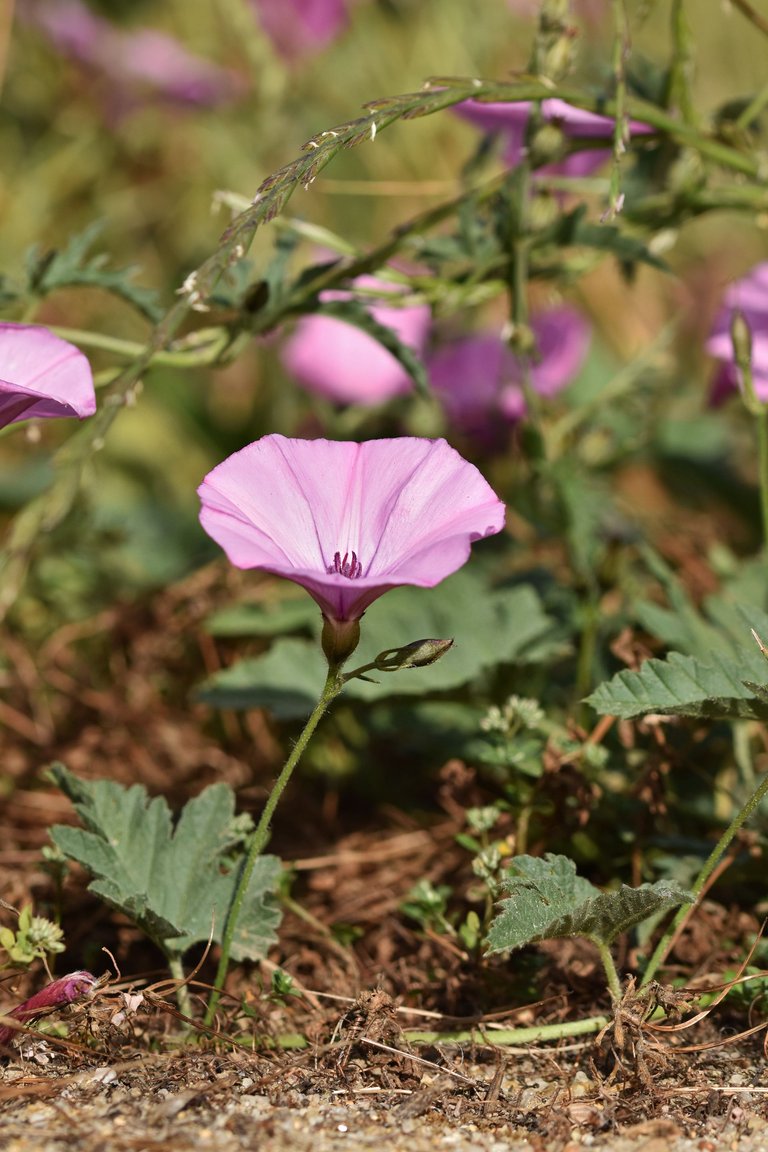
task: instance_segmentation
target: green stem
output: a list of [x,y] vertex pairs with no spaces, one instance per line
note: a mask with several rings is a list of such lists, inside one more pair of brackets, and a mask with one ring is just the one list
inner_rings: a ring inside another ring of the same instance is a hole
[[169,970],[173,979],[179,982],[175,992],[177,1001],[179,1008],[183,1015],[190,1019],[192,1016],[192,1005],[188,985],[184,982],[186,978],[181,959],[178,955],[166,955]]
[[759,485],[763,534],[763,549],[768,555],[768,411],[765,406],[761,404],[761,410],[756,415],[758,435],[759,465]]
[[613,153],[607,212],[603,218],[607,221],[612,220],[621,210],[623,198],[621,194],[621,173],[622,159],[625,153],[629,129],[626,113],[627,86],[626,79],[626,64],[630,51],[628,23],[625,0],[613,0],[614,34],[613,59],[613,68],[615,84],[615,102],[616,106],[613,136]]
[[[599,593],[595,581],[587,576],[589,585],[582,606],[582,626],[577,660],[576,677],[576,700],[580,701],[588,695],[593,685],[595,661],[600,620],[599,605]],[[588,705],[582,705],[585,717],[588,713]]]
[[673,55],[670,71],[670,102],[673,108],[679,111],[685,123],[691,127],[695,127],[695,112],[691,92],[691,83],[694,59],[691,38],[691,32],[685,13],[684,0],[674,0],[671,15],[671,28],[673,47]]
[[695,899],[692,905],[683,905],[679,910],[659,942],[651,957],[641,980],[640,987],[647,985],[665,960],[680,927],[693,910],[706,883],[738,831],[756,809],[768,791],[768,775],[767,773],[726,829],[700,871],[692,887]]
[[611,1022],[607,1016],[596,1016],[581,1020],[515,1029],[491,1029],[485,1030],[479,1027],[475,1030],[456,1032],[437,1032],[419,1031],[407,1029],[403,1034],[406,1039],[413,1043],[429,1044],[442,1043],[474,1043],[481,1037],[496,1045],[509,1045],[534,1043],[538,1041],[554,1041],[598,1032]]
[[745,130],[749,129],[768,105],[768,83],[766,83],[744,109],[736,121],[736,126],[738,129]]
[[228,909],[222,938],[220,960],[203,1023],[210,1028],[213,1022],[229,967],[234,937],[255,864],[265,848],[269,835],[270,823],[280,798],[288,782],[320,720],[331,702],[341,691],[343,683],[340,673],[340,664],[330,666],[324,687],[317,703],[271,790],[252,838],[247,855],[243,862],[234,895]]
[[[148,363],[184,367],[209,364],[214,362],[229,342],[229,333],[223,328],[208,328],[194,333],[192,337],[187,337],[183,345],[169,350],[158,350],[152,353]],[[145,349],[145,344],[110,336],[106,334],[58,326],[52,326],[51,331],[79,347],[99,349],[130,360],[140,357]]]
[[605,973],[609,990],[614,1004],[618,1004],[622,998],[621,986],[618,974],[609,946],[601,939],[594,937],[589,937],[598,949]]

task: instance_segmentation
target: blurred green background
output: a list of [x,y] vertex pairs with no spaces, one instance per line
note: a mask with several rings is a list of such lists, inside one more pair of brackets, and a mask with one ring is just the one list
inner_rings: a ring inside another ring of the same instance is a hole
[[[228,190],[250,199],[263,178],[296,156],[307,138],[355,115],[361,104],[375,97],[416,89],[428,75],[507,77],[526,68],[536,16],[534,5],[496,0],[358,0],[349,5],[349,25],[333,43],[296,61],[282,59],[261,26],[256,5],[245,0],[218,0],[207,4],[91,1],[87,10],[129,35],[148,27],[167,33],[188,51],[230,74],[231,94],[208,106],[169,101],[153,83],[127,83],[110,68],[85,64],[46,34],[33,4],[7,2],[0,30],[3,90],[0,139],[4,161],[0,178],[0,269],[10,281],[20,280],[28,248],[59,249],[94,221],[102,224],[92,251],[106,253],[114,266],[136,265],[135,283],[155,290],[164,311],[187,274],[214,249],[228,214],[210,210],[217,190]],[[281,371],[272,342],[260,340],[224,371],[151,369],[138,405],[121,413],[95,466],[90,490],[69,533],[79,542],[80,563],[63,548],[47,561],[75,616],[113,593],[116,580],[129,588],[164,583],[215,553],[197,527],[195,489],[206,470],[222,456],[267,431],[292,432],[323,416]],[[686,377],[675,380],[697,408],[707,386],[700,344],[724,284],[763,256],[765,220],[723,213],[693,223],[670,241],[666,256],[676,276],[642,269],[632,287],[622,282],[610,260],[576,287],[574,295],[597,326],[592,362],[598,375],[645,349],[674,316]],[[478,147],[478,131],[447,112],[398,124],[337,159],[307,191],[296,191],[287,213],[326,226],[362,247],[372,246],[399,222],[457,192],[460,171]],[[764,81],[765,44],[741,15],[702,0],[685,6],[697,51],[693,92],[703,122],[720,103],[757,90]],[[5,319],[34,321],[143,341],[149,327],[133,310],[100,290],[67,288],[21,310],[15,301],[5,308]],[[4,438],[0,450],[0,502],[10,515],[49,479],[48,455],[72,430],[49,422],[33,449],[18,432]],[[572,82],[600,86],[612,70],[612,6],[587,0],[575,8],[579,58]],[[642,74],[644,58],[662,65],[670,56],[672,4],[629,4],[634,66]],[[272,254],[277,228],[262,228],[250,255],[256,277]],[[93,352],[96,371],[115,362]],[[306,245],[297,259],[311,261],[315,252]]]

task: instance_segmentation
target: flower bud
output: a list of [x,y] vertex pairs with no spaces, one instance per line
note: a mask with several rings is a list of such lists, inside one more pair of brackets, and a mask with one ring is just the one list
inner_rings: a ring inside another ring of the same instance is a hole
[[324,615],[321,643],[324,654],[331,668],[339,668],[356,649],[360,638],[360,624],[359,619],[343,621],[336,620]]
[[552,123],[543,123],[535,132],[529,144],[529,153],[531,162],[535,168],[550,163],[561,158],[566,146],[566,137],[560,127]]
[[528,221],[530,233],[537,233],[551,227],[560,216],[560,206],[556,197],[546,192],[538,192],[529,200]]
[[735,363],[742,372],[750,369],[752,356],[752,334],[743,312],[737,309],[733,314],[730,327]]
[[[89,972],[80,970],[53,981],[31,997],[7,1013],[8,1017],[22,1023],[33,1020],[51,1009],[69,1004],[85,995],[101,983]],[[16,1034],[17,1029],[10,1025],[0,1028],[0,1047],[6,1047]]]
[[382,652],[374,660],[374,666],[381,671],[395,671],[406,668],[424,667],[433,664],[443,656],[454,644],[453,638],[447,639],[424,639]]

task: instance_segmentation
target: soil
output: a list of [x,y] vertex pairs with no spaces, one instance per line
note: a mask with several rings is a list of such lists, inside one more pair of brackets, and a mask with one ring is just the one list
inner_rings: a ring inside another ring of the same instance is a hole
[[474,1063],[467,1052],[445,1049],[435,1062],[411,1063],[410,1057],[387,1058],[385,1063],[360,1052],[341,1073],[318,1069],[317,1052],[301,1058],[265,1058],[248,1053],[220,1054],[194,1052],[142,1054],[125,1061],[88,1060],[73,1072],[70,1059],[38,1046],[22,1064],[7,1067],[0,1088],[0,1144],[6,1152],[88,1152],[97,1150],[172,1149],[177,1152],[205,1149],[232,1152],[258,1147],[273,1152],[330,1152],[386,1146],[394,1149],[505,1152],[571,1152],[583,1147],[632,1152],[718,1152],[722,1149],[764,1152],[768,1142],[762,1062],[751,1064],[741,1056],[698,1062],[656,1080],[652,1092],[623,1091],[568,1063],[556,1051],[517,1055],[489,1050],[483,1063]]
[[[620,1032],[516,1049],[493,1043],[493,1028],[576,1020],[610,1011],[597,958],[584,942],[556,942],[513,961],[472,957],[453,939],[408,922],[399,906],[417,879],[467,885],[467,855],[455,844],[466,806],[484,800],[470,767],[450,761],[439,774],[435,808],[418,814],[378,802],[348,803],[333,784],[299,779],[277,819],[272,847],[296,874],[278,946],[262,965],[233,972],[216,1036],[186,1031],[157,957],[134,927],[88,895],[86,878],[75,869],[59,894],[39,855],[51,824],[72,820],[71,806],[45,783],[41,769],[55,758],[82,775],[143,783],[176,805],[217,779],[236,787],[240,807],[257,809],[279,761],[281,742],[262,716],[214,716],[190,700],[191,685],[230,657],[225,645],[215,645],[201,625],[213,607],[238,595],[237,577],[216,567],[148,604],[127,605],[61,630],[34,651],[9,629],[2,639],[9,660],[0,719],[8,794],[0,814],[0,893],[9,904],[51,910],[60,898],[67,944],[67,967],[103,971],[108,947],[113,978],[108,987],[41,1023],[50,1036],[31,1028],[0,1063],[0,1146],[5,1152],[192,1149],[334,1152],[354,1148],[569,1152],[584,1147],[630,1152],[764,1152],[768,1147],[768,1104],[761,1030],[749,1036],[750,1016],[721,1006],[694,1027],[662,1037],[636,1021],[630,996]],[[760,927],[752,914],[708,900],[681,939],[668,975],[695,979],[743,962]],[[0,989],[0,1009],[7,1009],[45,982],[40,972],[11,977]],[[440,1031],[475,1030],[476,1042],[412,1044],[406,1031],[419,1027]],[[268,994],[276,966],[290,974],[299,994],[282,1000]],[[211,980],[210,959],[195,979]],[[202,1004],[205,985],[192,985]]]

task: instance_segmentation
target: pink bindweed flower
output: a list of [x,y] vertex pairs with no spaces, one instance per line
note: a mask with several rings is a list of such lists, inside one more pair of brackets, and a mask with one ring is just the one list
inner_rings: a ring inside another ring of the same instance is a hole
[[97,408],[90,365],[85,355],[73,345],[42,327],[6,323],[0,325],[0,427],[31,418],[75,417],[82,418],[92,415]]
[[278,52],[286,59],[292,61],[320,51],[330,43],[344,30],[348,21],[347,0],[251,0],[259,20]]
[[335,655],[345,657],[355,647],[359,621],[370,604],[389,589],[402,585],[433,587],[468,561],[471,543],[503,529],[505,508],[478,470],[444,441],[407,437],[358,443],[292,439],[270,434],[229,457],[209,473],[198,490],[202,502],[201,523],[210,536],[223,547],[231,562],[241,568],[257,568],[286,578],[304,587],[319,605],[328,628],[341,639]]
[[[284,367],[305,389],[340,404],[377,405],[412,389],[412,379],[392,354],[371,335],[339,318],[315,313],[302,319],[282,349],[281,356]],[[371,316],[380,324],[390,328],[403,343],[419,355],[424,351],[430,325],[430,309],[427,305],[391,306],[385,302],[367,305]],[[372,276],[361,276],[354,281],[354,286],[378,292],[385,296],[397,296],[401,290]],[[347,300],[352,295],[348,292],[331,291],[321,294],[321,300]]]
[[[515,167],[524,156],[526,130],[533,103],[528,101],[512,102],[491,102],[467,101],[453,107],[453,111],[482,130],[502,136],[505,144],[503,158],[508,167]],[[556,98],[541,100],[541,122],[558,127],[566,138],[572,141],[583,139],[612,139],[616,123],[612,118],[582,110]],[[555,163],[539,168],[538,172],[585,178],[596,171],[610,155],[610,149],[598,148],[577,151]],[[644,134],[654,131],[649,125],[631,120],[629,127],[631,134]]]
[[[444,406],[449,419],[458,427],[472,435],[483,435],[497,425],[498,416],[513,424],[524,417],[526,406],[521,384],[525,367],[498,334],[485,332],[456,340],[441,347],[429,358],[428,367],[431,385]],[[530,361],[530,380],[532,388],[543,397],[552,397],[571,383],[581,369],[589,346],[590,327],[581,314],[568,307],[557,307],[533,316],[531,328],[536,340],[536,351]]]
[[[39,1017],[54,1008],[68,1005],[89,992],[99,981],[90,973],[82,970],[71,973],[48,984],[33,996],[4,1015],[22,1023],[26,1023]],[[11,1026],[0,1027],[0,1047],[7,1046],[14,1037],[20,1034],[18,1029]]]
[[711,400],[713,404],[721,403],[728,395],[742,387],[741,373],[735,361],[731,327],[735,313],[740,313],[750,332],[752,379],[757,399],[768,404],[768,261],[757,265],[743,278],[728,286],[724,295],[723,305],[716,319],[712,334],[706,344],[706,351],[722,364],[712,385]]
[[36,0],[23,10],[26,18],[40,28],[58,50],[92,71],[109,79],[112,89],[111,96],[117,108],[129,107],[134,99],[132,92],[149,91],[156,97],[177,104],[212,106],[236,97],[242,86],[240,80],[235,74],[189,52],[171,36],[152,28],[122,29],[94,13],[80,0]]

